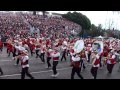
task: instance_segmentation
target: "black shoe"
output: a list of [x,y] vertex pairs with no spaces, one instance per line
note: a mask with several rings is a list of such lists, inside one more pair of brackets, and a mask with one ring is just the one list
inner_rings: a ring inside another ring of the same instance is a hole
[[109,72],[108,71],[107,76],[110,76],[112,74]]
[[49,66],[48,69],[51,69],[53,67]]
[[1,73],[1,77],[3,74],[4,73]]
[[86,69],[86,67],[83,67],[83,69]]
[[85,79],[83,77],[80,79]]
[[13,64],[16,66],[18,66],[18,64]]
[[31,79],[35,79],[33,76]]
[[44,63],[46,62],[42,61],[43,64],[46,64]]

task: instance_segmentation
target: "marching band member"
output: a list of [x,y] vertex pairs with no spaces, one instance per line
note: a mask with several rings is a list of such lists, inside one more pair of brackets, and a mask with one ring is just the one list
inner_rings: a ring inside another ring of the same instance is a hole
[[88,62],[90,62],[90,58],[92,49],[91,44],[88,44],[86,48],[88,52]]
[[68,57],[70,50],[69,52],[70,48],[70,44],[68,42],[66,50],[67,55]]
[[72,56],[75,55],[75,52],[72,44],[70,47],[69,53],[70,51],[70,62],[72,60]]
[[36,57],[37,59],[39,56],[40,47],[39,43],[36,43],[35,47]]
[[[3,44],[1,40],[0,41],[0,49],[2,53],[3,45]],[[3,75],[3,71],[1,67],[0,68],[1,75]]]
[[116,57],[114,53],[114,51],[112,51],[108,54],[107,65],[108,74],[111,74],[115,63],[116,63],[116,58],[115,60]]
[[26,44],[25,43],[23,47],[29,52],[29,46]]
[[42,44],[43,40],[42,42],[42,38],[39,38],[39,43]]
[[31,44],[30,38],[27,38],[26,41],[27,44],[30,48],[30,42]]
[[25,78],[25,74],[32,79],[34,79],[34,77],[30,74],[28,70],[29,69],[29,65],[28,61],[29,63],[28,51],[26,49],[22,55],[21,66],[22,64],[22,66],[21,79],[24,79]]
[[18,46],[18,42],[15,40],[14,39],[14,44],[13,45],[14,49],[13,54],[13,59],[15,60],[14,56],[15,57],[17,55],[16,52],[17,51],[15,47]]
[[40,56],[39,56],[43,63],[45,63],[45,57],[46,45],[45,47],[44,42],[41,46],[40,51],[41,52]]
[[0,52],[2,52],[3,47],[3,43],[0,39]]
[[47,50],[47,60],[48,68],[47,66],[48,70],[51,66],[50,62],[51,58],[52,50],[50,46],[49,46]]
[[119,65],[118,72],[120,72],[120,51],[117,51],[118,57],[118,61]]
[[14,49],[13,47],[11,39],[7,44],[8,53],[8,57],[9,57],[11,52],[12,54]]
[[21,58],[21,64],[22,68],[21,75],[21,79],[25,79],[25,75],[26,75],[32,79],[34,79],[34,77],[30,74],[28,70],[29,68],[29,62],[28,64],[29,60],[28,52],[29,51],[25,50],[21,52],[23,53],[15,58]]
[[[19,42],[18,45],[15,46],[16,51],[16,55],[14,56],[18,56],[22,54],[22,52],[26,49],[21,45],[23,44]],[[16,64],[14,65],[18,65],[21,58],[17,58]],[[15,58],[14,59],[15,61]]]
[[109,51],[109,48],[108,50],[106,45],[103,50],[103,56],[102,54],[103,59],[102,57],[103,61],[103,67],[106,63]]
[[99,65],[100,67],[100,63],[99,59],[100,57],[97,51],[93,51],[95,52],[92,54],[92,60],[93,58],[92,64],[91,73],[94,78],[95,80],[97,76],[97,72]]
[[80,62],[81,66],[81,71],[83,67],[84,70],[86,68],[85,63],[86,60],[87,62],[87,51],[86,50],[82,50],[80,53],[80,58],[81,58]]
[[5,45],[7,49],[6,50],[7,55],[8,54],[9,42],[11,41],[8,39],[6,39],[6,43],[5,44],[7,45]]
[[83,77],[80,73],[81,68],[80,65],[80,58],[78,54],[76,54],[72,56],[72,60],[71,64],[72,68],[73,66],[71,74],[71,79],[75,79],[74,78],[75,73],[77,73],[78,76],[82,79],[83,79]]
[[1,75],[3,75],[3,71],[1,67],[0,68]]
[[54,51],[51,55],[53,60],[53,68],[52,66],[53,71],[53,75],[50,76],[54,77],[57,77],[59,74],[56,69],[57,66],[59,61],[60,55],[60,54],[57,47],[55,47]]
[[30,42],[30,48],[31,56],[33,56],[34,52],[33,52],[35,49],[35,44],[32,42]]
[[66,52],[67,48],[66,45],[62,45],[62,55],[61,62],[63,59],[64,58],[66,62]]
[[62,46],[62,42],[63,43],[62,39],[59,39],[58,45],[61,46]]
[[46,47],[49,47],[47,46],[51,45],[51,40],[48,38],[47,37],[46,43]]

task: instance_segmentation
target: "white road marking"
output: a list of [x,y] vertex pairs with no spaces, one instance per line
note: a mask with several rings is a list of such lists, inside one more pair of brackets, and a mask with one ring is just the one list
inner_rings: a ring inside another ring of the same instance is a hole
[[[48,71],[43,71],[35,72],[31,72],[31,74],[32,74],[45,73],[53,71],[51,70],[46,70]],[[6,75],[0,76],[1,77],[11,77],[16,76],[20,76],[22,74],[14,74],[10,75]],[[56,70],[60,70],[58,71],[63,70],[70,69],[72,67],[67,67],[69,68],[64,68],[58,69]]]
[[[15,60],[10,59],[8,60],[3,59],[5,60],[0,60],[0,62],[6,62],[17,61]],[[30,61],[32,61],[31,58]]]
[[0,62],[10,62],[14,60],[12,60],[0,60]]

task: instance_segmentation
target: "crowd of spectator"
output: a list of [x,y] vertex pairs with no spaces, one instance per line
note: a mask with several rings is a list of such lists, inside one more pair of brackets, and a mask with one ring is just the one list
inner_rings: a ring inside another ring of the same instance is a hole
[[46,17],[48,16],[44,17],[43,15],[35,15],[28,13],[16,12],[18,13],[8,12],[0,12],[0,29],[1,35],[15,36],[17,34],[21,34],[23,37],[23,35],[28,36],[29,33],[28,32],[30,31],[31,27],[35,27],[34,28],[36,31],[36,27],[39,31],[40,35],[42,35],[46,37],[46,38],[50,37],[55,38],[60,38],[67,37],[71,36],[71,32],[73,31],[78,32],[82,29],[80,25],[77,24],[67,20],[65,18],[59,17]]

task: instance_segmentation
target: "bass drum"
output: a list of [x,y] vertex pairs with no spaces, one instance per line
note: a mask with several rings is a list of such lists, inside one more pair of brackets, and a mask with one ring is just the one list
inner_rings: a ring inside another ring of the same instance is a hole
[[74,49],[75,53],[80,53],[84,48],[84,41],[83,40],[79,40],[75,42],[77,43],[74,44]]
[[94,50],[98,52],[98,53],[102,53],[103,51],[104,46],[102,41],[95,41],[92,46],[92,50]]

